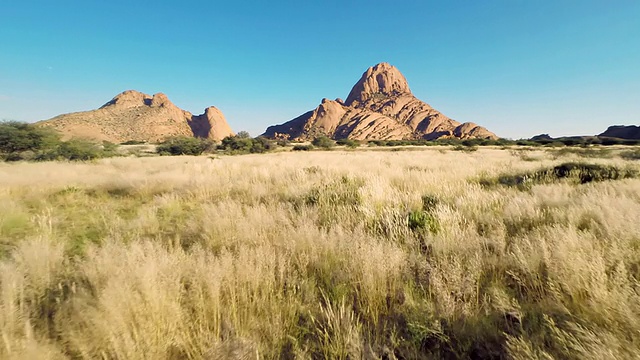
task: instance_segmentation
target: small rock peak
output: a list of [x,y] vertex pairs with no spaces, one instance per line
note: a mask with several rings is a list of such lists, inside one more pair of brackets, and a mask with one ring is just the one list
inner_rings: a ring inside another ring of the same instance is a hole
[[139,92],[135,90],[127,90],[117,95],[110,101],[105,104],[100,108],[103,108],[109,106],[129,107],[140,106],[147,104],[151,99],[149,95]]
[[411,94],[406,78],[402,74],[395,66],[383,62],[371,67],[364,72],[360,80],[355,84],[346,100],[346,104],[350,106],[356,102],[363,102],[377,95],[382,95],[386,97],[403,94]]
[[149,97],[149,95],[147,95],[141,92],[134,90],[126,90],[121,93],[117,95],[114,99],[133,99]]
[[205,115],[207,119],[212,120],[210,119],[215,119],[221,117],[223,117],[222,113],[219,109],[214,106],[210,106],[205,109],[204,115]]
[[153,95],[153,96],[150,103],[150,106],[155,107],[164,107],[169,105],[173,103],[171,103],[166,95],[162,93],[157,93]]

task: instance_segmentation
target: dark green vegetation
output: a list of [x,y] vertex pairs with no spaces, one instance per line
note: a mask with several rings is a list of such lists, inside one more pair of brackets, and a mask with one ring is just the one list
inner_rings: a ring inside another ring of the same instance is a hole
[[166,140],[157,146],[156,151],[161,155],[199,155],[208,150],[209,151],[215,147],[214,143],[207,139],[204,139],[192,137],[180,136],[182,137],[173,137]]
[[318,136],[320,137],[316,137],[312,142],[312,145],[319,148],[328,149],[334,147],[336,144],[336,142],[330,138],[326,136]]
[[218,147],[218,149],[230,154],[266,153],[273,150],[278,146],[275,142],[264,137],[251,138],[248,133],[240,131],[237,136],[229,136],[223,139]]
[[304,145],[296,144],[298,145],[294,145],[292,149],[294,151],[308,151],[313,150],[313,145]]
[[[392,147],[392,151],[408,150],[410,146],[453,146],[454,151],[474,152],[481,146],[519,147],[523,149],[547,148],[552,157],[556,158],[574,155],[587,158],[610,158],[616,156],[629,160],[636,160],[640,157],[638,149],[615,152],[603,146],[612,145],[636,145],[640,141],[593,137],[587,138],[538,138],[534,140],[482,139],[473,139],[461,140],[457,139],[421,140],[373,140],[362,142],[350,139],[342,139],[334,140],[326,136],[320,135],[307,144],[293,143],[292,151],[329,150],[336,146],[343,146],[354,150],[363,143],[369,146]],[[52,129],[19,122],[0,122],[0,159],[7,161],[39,161],[60,160],[87,161],[107,157],[124,155],[118,149],[118,145],[107,142],[99,143],[78,139],[72,139],[68,141],[61,141],[59,135]],[[237,135],[224,138],[219,144],[207,139],[182,136],[169,138],[157,145],[156,152],[161,155],[197,155],[214,152],[230,155],[265,153],[281,148],[287,148],[291,146],[290,142],[283,140],[276,141],[263,137],[252,138],[247,131],[240,131]],[[127,141],[120,145],[140,145],[146,143],[138,141]],[[523,160],[532,161],[537,160],[522,152],[520,156]],[[128,155],[138,155],[135,150]]]
[[483,177],[478,181],[482,186],[489,187],[498,185],[509,186],[516,186],[523,189],[529,188],[530,186],[540,184],[548,184],[560,181],[567,181],[573,184],[585,184],[593,182],[598,182],[610,180],[618,180],[638,177],[637,170],[630,168],[622,168],[612,165],[606,165],[583,163],[570,162],[558,165],[551,168],[545,168],[532,172],[527,172],[512,174],[503,174],[496,177]]
[[360,142],[358,140],[348,139],[340,139],[335,141],[337,145],[345,146],[349,148],[356,148],[360,146]]
[[61,160],[84,161],[107,157],[116,156],[117,145],[107,142],[100,144],[79,139],[73,139],[66,141],[61,141],[59,136],[54,130],[35,126],[31,124],[16,122],[2,122],[0,126],[0,158],[6,161],[38,161]]
[[640,160],[640,149],[635,149],[633,150],[623,151],[620,155],[623,159],[630,160]]

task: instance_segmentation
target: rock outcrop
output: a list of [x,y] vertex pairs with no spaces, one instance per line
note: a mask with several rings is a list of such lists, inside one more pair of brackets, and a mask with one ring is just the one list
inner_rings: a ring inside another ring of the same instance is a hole
[[614,125],[616,126],[611,126],[604,132],[597,136],[602,137],[606,137],[623,139],[632,140],[640,140],[640,126],[630,125],[626,126],[622,125]]
[[214,107],[208,107],[202,115],[194,115],[177,107],[169,100],[165,94],[159,93],[152,96],[133,90],[128,90],[118,95],[97,110],[65,114],[37,123],[41,126],[48,126],[60,131],[64,138],[79,137],[102,141],[103,140],[118,143],[132,140],[137,141],[156,142],[172,136],[195,136],[215,140],[219,140],[233,133],[221,111]]
[[336,139],[345,138],[360,140],[387,139],[419,139],[458,138],[462,139],[477,138],[498,139],[495,134],[480,126],[473,123],[460,123],[447,117],[413,95],[404,76],[396,67],[386,63],[381,63],[368,69],[354,86],[345,101],[324,99],[317,108],[283,124],[269,127],[264,134],[268,137],[279,138],[288,138],[294,140],[308,140],[320,135],[326,135]]

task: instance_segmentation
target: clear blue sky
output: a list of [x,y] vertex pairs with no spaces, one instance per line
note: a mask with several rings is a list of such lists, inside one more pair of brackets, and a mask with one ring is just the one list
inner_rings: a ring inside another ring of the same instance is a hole
[[0,118],[32,122],[63,113],[95,109],[123,90],[134,89],[147,93],[164,92],[180,108],[199,114],[210,104],[222,109],[234,131],[245,130],[257,136],[269,125],[281,123],[317,106],[322,98],[345,97],[366,68],[383,61],[396,65],[407,78],[415,95],[455,120],[476,122],[505,137],[520,138],[548,132],[553,136],[600,133],[610,124],[640,124],[640,0],[460,1],[147,1],[56,1],[8,0],[0,2]]

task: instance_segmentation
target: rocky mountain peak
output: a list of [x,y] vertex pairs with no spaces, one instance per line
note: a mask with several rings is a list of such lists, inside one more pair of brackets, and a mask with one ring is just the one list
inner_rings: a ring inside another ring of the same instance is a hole
[[154,94],[149,105],[153,107],[157,107],[173,105],[165,94],[161,93],[158,93]]
[[87,111],[60,115],[38,123],[42,125],[52,127],[60,131],[64,138],[78,137],[117,143],[133,140],[139,141],[156,142],[172,136],[193,136],[218,140],[233,134],[221,111],[214,107],[208,107],[202,115],[194,115],[189,112],[179,108],[171,102],[165,94],[157,93],[152,96],[133,90],[127,90],[117,95],[111,100],[98,109]]
[[473,123],[461,123],[447,117],[426,103],[416,98],[411,92],[406,79],[396,67],[386,63],[380,63],[366,70],[355,85],[344,103],[341,99],[331,100],[324,98],[316,108],[282,124],[271,126],[266,129],[264,136],[297,140],[309,140],[322,134],[336,139],[347,138],[361,140],[384,139],[392,140],[405,139],[420,139],[433,140],[441,138],[449,138],[468,139],[472,138],[497,139],[496,135],[484,128]]
[[139,92],[135,90],[127,90],[117,95],[111,100],[102,106],[101,108],[112,106],[116,106],[124,108],[139,106],[143,106],[151,101],[151,97],[149,95]]
[[127,108],[144,106],[157,107],[170,107],[174,106],[165,94],[161,93],[157,93],[152,96],[143,93],[135,90],[127,90],[117,95],[110,101],[103,105],[102,108],[113,106],[120,108]]
[[345,103],[350,106],[356,102],[363,102],[381,95],[385,97],[389,97],[404,94],[411,94],[407,81],[400,71],[394,66],[383,62],[367,69],[359,80],[354,86],[349,94]]

